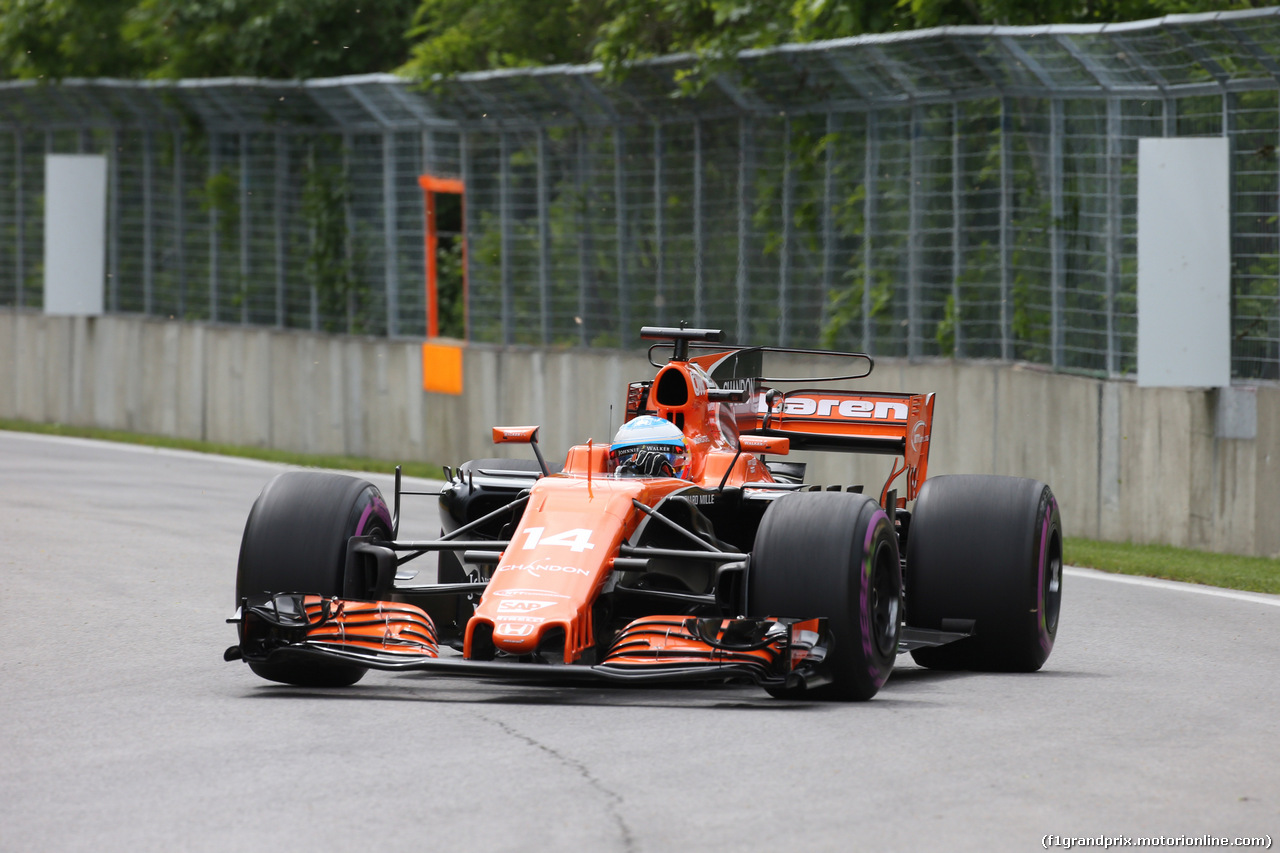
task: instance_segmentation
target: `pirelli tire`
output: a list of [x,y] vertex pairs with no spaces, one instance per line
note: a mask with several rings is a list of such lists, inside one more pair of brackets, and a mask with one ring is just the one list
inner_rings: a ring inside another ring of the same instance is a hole
[[832,683],[812,689],[770,689],[771,694],[778,697],[865,700],[872,698],[889,677],[896,659],[901,623],[901,573],[897,539],[887,513],[870,497],[856,494],[829,492],[791,493],[775,500],[764,513],[752,552],[748,583],[748,608],[751,615],[805,618],[826,617],[830,640],[826,662]]
[[[379,490],[367,481],[349,476],[318,472],[288,472],[271,479],[251,508],[242,539],[236,582],[237,604],[245,596],[264,593],[304,593],[330,597],[362,598],[369,594],[366,590],[344,589],[347,544],[352,535],[391,539],[392,519]],[[249,663],[251,670],[270,681],[303,686],[345,687],[361,680],[367,668],[326,661],[298,661],[285,664]]]
[[907,622],[910,626],[945,630],[972,625],[974,635],[949,645],[914,650],[911,655],[918,664],[935,669],[1028,672],[1040,669],[1053,649],[1059,621],[1062,575],[1062,529],[1058,505],[1050,487],[1037,480],[998,476],[956,475],[928,478],[918,495],[907,545],[905,585]]

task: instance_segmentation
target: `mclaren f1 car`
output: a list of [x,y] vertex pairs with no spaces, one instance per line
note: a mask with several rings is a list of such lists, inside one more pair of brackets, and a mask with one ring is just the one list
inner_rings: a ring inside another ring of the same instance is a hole
[[[1034,480],[999,476],[927,476],[934,395],[847,390],[874,367],[867,354],[723,345],[717,330],[645,327],[656,376],[627,387],[625,422],[611,443],[572,446],[560,465],[546,463],[535,426],[494,426],[493,442],[529,444],[534,458],[477,459],[445,471],[438,497],[442,530],[433,540],[399,538],[400,503],[421,494],[403,491],[398,470],[390,508],[374,485],[355,477],[319,472],[287,472],[268,482],[250,511],[242,539],[236,584],[238,642],[225,653],[269,681],[312,686],[350,686],[370,669],[589,683],[753,682],[775,696],[866,700],[884,686],[900,653],[932,668],[1031,671],[1041,668],[1054,644],[1061,602],[1062,536],[1058,506],[1048,485]],[[803,465],[784,459],[791,450],[873,453],[895,458],[889,478],[879,490],[806,484]],[[833,361],[838,367],[823,377],[769,377],[763,363],[779,353]],[[433,581],[417,580],[417,559],[437,554]]]

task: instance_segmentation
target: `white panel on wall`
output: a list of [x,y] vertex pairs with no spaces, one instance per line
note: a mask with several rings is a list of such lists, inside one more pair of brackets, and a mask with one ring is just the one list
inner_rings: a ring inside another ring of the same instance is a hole
[[99,155],[51,155],[46,155],[45,172],[44,310],[46,314],[71,315],[101,315],[104,310],[106,223],[107,157]]
[[1229,141],[1224,138],[1145,138],[1138,141],[1138,384],[1142,386],[1228,386],[1230,382],[1230,231]]

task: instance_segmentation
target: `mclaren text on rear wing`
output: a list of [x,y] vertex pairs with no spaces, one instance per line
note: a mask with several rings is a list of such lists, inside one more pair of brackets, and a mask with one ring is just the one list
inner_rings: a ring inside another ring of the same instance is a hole
[[859,393],[826,389],[760,393],[756,398],[756,417],[750,433],[789,437],[793,450],[842,451],[902,456],[907,476],[907,499],[913,499],[926,476],[934,399],[934,394],[913,394],[890,392]]

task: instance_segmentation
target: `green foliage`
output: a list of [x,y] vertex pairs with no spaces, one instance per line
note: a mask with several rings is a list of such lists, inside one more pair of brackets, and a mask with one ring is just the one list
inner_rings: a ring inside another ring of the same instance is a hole
[[1068,537],[1064,544],[1064,561],[1070,565],[1134,575],[1142,575],[1221,587],[1268,593],[1280,593],[1280,560],[1260,557],[1213,553],[1164,545],[1148,545],[1098,541]]
[[409,56],[405,35],[416,4],[415,0],[275,0],[139,0],[129,13],[122,29],[123,38],[140,50],[146,60],[148,77],[176,77],[250,76],[280,79],[297,79],[392,70]]
[[677,74],[678,93],[693,94],[717,73],[730,69],[739,50],[880,32],[957,24],[1099,23],[1157,17],[1165,14],[1254,7],[1252,0],[955,0],[569,0],[560,4],[537,0],[421,0],[410,36],[414,41],[413,58],[400,71],[421,79],[473,70],[561,63],[602,62],[607,79],[620,80],[633,61],[678,53],[692,54],[693,65]]
[[914,27],[975,24],[1030,25],[1056,23],[1104,23],[1135,20],[1173,14],[1208,12],[1255,8],[1265,4],[1249,0],[1086,0],[1082,3],[1077,0],[897,0],[896,7],[904,13]]
[[349,182],[340,165],[320,162],[313,151],[306,170],[300,209],[309,231],[309,246],[304,265],[305,276],[315,291],[320,325],[325,331],[357,333],[367,331],[363,321],[368,313],[359,309],[369,296],[369,287],[357,273],[357,264],[350,247],[352,242],[347,223],[347,214],[350,198]]
[[136,0],[0,0],[0,78],[58,79],[66,77],[140,77],[145,67],[134,48],[119,39],[120,26],[126,14]]
[[601,61],[610,79],[624,77],[629,61],[681,52],[693,54],[695,63],[677,81],[682,92],[695,91],[716,73],[729,68],[738,50],[877,32],[953,24],[1092,23],[1131,20],[1169,14],[1255,7],[1253,0],[581,0],[201,0],[0,0],[0,77],[43,78],[84,77],[192,77],[247,76],[288,79],[400,70],[420,79],[490,68]]
[[442,241],[437,256],[437,320],[440,336],[462,338],[465,333],[464,301],[463,296],[463,245],[462,240]]
[[[195,195],[201,210],[209,214],[214,227],[220,256],[228,261],[219,268],[220,292],[232,294],[227,301],[229,306],[238,308],[242,306],[247,294],[247,284],[240,272],[239,264],[232,261],[238,255],[240,211],[238,179],[229,166],[225,167],[210,175]],[[212,320],[217,321],[219,317],[213,315]]]
[[409,35],[414,42],[411,59],[399,70],[406,74],[422,79],[480,69],[579,62],[586,60],[596,30],[603,20],[604,0],[568,0],[564,2],[547,2],[543,0],[422,0],[413,19]]
[[0,77],[51,78],[76,77],[200,77],[243,76],[288,79],[388,71],[403,63],[410,54],[406,35],[419,0],[130,0],[0,0],[0,66]]

